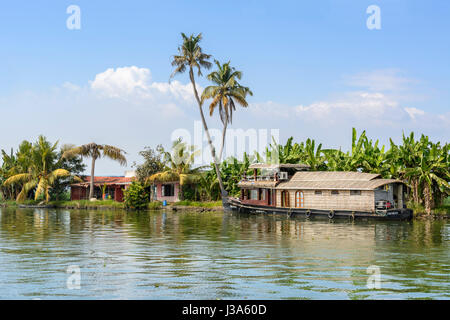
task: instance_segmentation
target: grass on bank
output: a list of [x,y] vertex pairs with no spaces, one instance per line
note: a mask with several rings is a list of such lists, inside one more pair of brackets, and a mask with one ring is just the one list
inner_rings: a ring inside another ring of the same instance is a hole
[[[450,197],[445,200],[443,205],[435,208],[431,209],[431,213],[432,215],[441,216],[449,216],[450,214]],[[407,208],[413,209],[413,213],[415,217],[427,215],[425,209],[425,207],[421,204],[415,204],[411,202],[407,204]]]
[[[95,201],[83,200],[68,201],[62,200],[60,201],[51,201],[47,204],[53,206],[60,208],[78,208],[82,209],[89,208],[104,208],[121,209],[125,209],[125,203],[121,202],[117,202],[113,200],[99,200]],[[197,207],[210,208],[222,206],[222,201],[217,201],[205,202],[184,200],[174,203],[169,203],[168,206],[186,206]],[[163,204],[159,201],[153,201],[147,204],[147,210],[155,210],[163,208]],[[3,205],[10,207],[14,207],[20,205],[16,201],[12,200],[2,202]],[[42,201],[29,200],[19,203],[26,205],[39,205]]]
[[195,201],[184,200],[182,201],[176,202],[171,205],[176,206],[183,206],[202,207],[206,208],[221,207],[222,205],[222,201],[209,201],[205,202]]

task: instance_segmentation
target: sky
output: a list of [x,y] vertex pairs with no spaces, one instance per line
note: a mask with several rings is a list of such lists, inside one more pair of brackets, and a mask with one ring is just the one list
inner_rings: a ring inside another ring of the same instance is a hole
[[[267,1],[257,0],[219,2],[198,0],[180,1],[91,1],[16,1],[3,2],[0,12],[0,149],[16,148],[22,140],[34,141],[41,133],[51,141],[77,145],[93,142],[118,146],[127,152],[128,163],[126,167],[105,159],[97,161],[96,175],[121,175],[135,163],[142,162],[139,151],[162,143],[168,150],[173,139],[182,132],[188,142],[204,148],[204,156],[198,163],[209,162],[207,144],[198,133],[200,116],[187,75],[178,75],[169,84],[169,77],[173,70],[170,62],[181,42],[180,33],[203,33],[202,48],[220,62],[231,61],[231,65],[243,72],[241,83],[253,90],[248,109],[238,107],[230,127],[230,140],[257,132],[257,141],[229,147],[225,154],[239,156],[243,149],[262,151],[274,133],[282,143],[292,135],[297,142],[313,137],[326,148],[350,148],[352,127],[366,131],[369,138],[388,144],[390,138],[400,144],[402,133],[428,134],[433,141],[450,142],[450,1],[378,0]],[[210,118],[207,112],[207,121],[216,140],[221,126],[216,113]],[[73,12],[66,9],[75,4],[80,10],[80,28],[68,28],[73,22]],[[379,7],[379,20],[373,20],[373,11],[366,12],[371,4]],[[206,77],[197,79],[201,90],[209,85]],[[368,23],[379,22],[379,28],[368,28]]]

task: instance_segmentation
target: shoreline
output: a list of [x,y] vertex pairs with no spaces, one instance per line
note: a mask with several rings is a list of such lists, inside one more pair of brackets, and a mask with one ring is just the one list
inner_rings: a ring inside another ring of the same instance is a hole
[[[136,210],[125,207],[124,203],[117,202],[113,205],[107,204],[102,204],[101,201],[81,203],[73,203],[73,201],[67,201],[67,204],[61,203],[50,203],[46,205],[42,205],[41,209],[60,209],[83,210],[123,210],[132,212],[133,211],[150,211],[167,210],[175,212],[180,211],[207,212],[215,212],[224,211],[222,206],[213,205],[216,203],[206,202],[202,205],[199,201],[192,205],[180,204],[169,204],[163,207],[162,203],[152,202],[144,209]],[[14,202],[9,203],[5,202],[0,204],[0,208],[20,208],[21,205]],[[40,208],[38,204],[28,204],[24,203],[22,208],[36,209]]]
[[[163,206],[162,203],[156,202],[150,202],[147,208],[140,210],[136,210],[125,207],[124,203],[117,202],[104,204],[100,203],[103,201],[90,202],[86,201],[81,202],[67,201],[61,202],[51,202],[47,205],[41,207],[43,208],[81,210],[111,210],[140,211],[151,211],[168,210],[174,212],[180,211],[203,212],[218,212],[223,211],[223,207],[220,205],[215,205],[219,202],[197,202],[190,204],[180,203],[182,204],[173,203]],[[414,213],[413,220],[445,220],[450,218],[450,211],[446,214],[438,213],[429,215],[425,213]],[[19,204],[15,202],[5,202],[0,203],[0,207],[4,208],[8,207],[13,208],[19,208]],[[25,206],[29,206],[30,209],[39,208],[38,204],[22,204]]]

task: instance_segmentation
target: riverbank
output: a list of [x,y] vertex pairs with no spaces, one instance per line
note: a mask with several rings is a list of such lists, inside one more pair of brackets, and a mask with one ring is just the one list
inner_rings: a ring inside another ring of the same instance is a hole
[[[44,205],[47,207],[61,209],[78,209],[101,210],[126,210],[125,204],[122,202],[118,202],[111,200],[101,200],[97,201],[81,200],[75,201],[51,201]],[[148,204],[146,210],[158,210],[165,209],[173,211],[194,211],[198,212],[211,211],[219,211],[223,210],[222,203],[221,201],[204,202],[186,201],[182,201],[164,206],[162,202],[154,201]],[[15,201],[8,201],[0,203],[0,207],[19,207],[19,205],[23,205],[32,207],[40,205],[40,202],[30,200],[19,204]]]
[[[160,210],[164,209],[176,212],[177,211],[192,211],[196,212],[219,211],[223,210],[222,203],[221,201],[200,202],[201,201],[188,201],[186,200],[174,203],[170,203],[165,206],[164,207],[162,202],[156,201],[150,202],[147,206],[146,210]],[[127,210],[123,202],[117,202],[113,200],[101,200],[97,201],[81,200],[75,201],[50,201],[46,206],[51,208],[62,209],[104,210]],[[420,206],[412,207],[414,219],[422,220],[427,219],[450,219],[450,205],[447,204],[441,207],[433,209],[431,215],[426,214],[424,209]],[[19,204],[15,201],[8,201],[0,203],[0,207],[19,207]],[[40,202],[29,200],[20,204],[32,207],[40,205]]]

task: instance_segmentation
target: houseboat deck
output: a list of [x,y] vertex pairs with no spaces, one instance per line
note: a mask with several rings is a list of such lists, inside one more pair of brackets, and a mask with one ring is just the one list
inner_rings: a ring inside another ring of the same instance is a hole
[[276,207],[261,205],[251,205],[243,204],[238,198],[228,198],[226,202],[226,207],[230,210],[240,213],[255,214],[281,214],[289,217],[293,216],[309,218],[309,219],[319,217],[331,219],[341,218],[352,219],[363,219],[386,220],[411,220],[413,216],[413,211],[410,209],[395,209],[381,210],[377,212],[362,211],[342,210],[343,209],[335,210],[309,209],[303,208],[292,208]]

